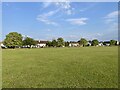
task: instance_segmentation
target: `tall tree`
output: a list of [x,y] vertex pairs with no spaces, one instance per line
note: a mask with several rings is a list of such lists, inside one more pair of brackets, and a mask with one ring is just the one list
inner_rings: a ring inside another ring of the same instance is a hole
[[33,38],[27,37],[23,40],[23,45],[30,45],[31,46],[32,45],[36,45],[36,42]]
[[6,47],[11,47],[15,48],[17,46],[21,46],[22,44],[22,35],[16,32],[11,32],[7,35],[6,36],[6,37],[3,43],[4,43],[4,45],[8,46]]
[[52,46],[52,42],[50,41],[49,40],[46,44],[46,46],[51,47]]
[[54,40],[52,40],[52,45],[53,47],[57,47],[57,42],[54,38]]
[[99,43],[100,42],[96,39],[94,39],[93,41],[92,39],[92,44],[93,46],[97,46]]
[[68,47],[69,46],[69,42],[67,42],[69,41],[65,42],[65,47]]
[[80,45],[83,45],[83,48],[86,44],[87,46],[87,40],[85,38],[81,38],[81,40],[79,42]]
[[57,39],[57,43],[58,45],[56,46],[60,47],[64,46],[65,42],[64,44],[64,39],[63,38],[59,38]]
[[116,40],[110,40],[110,45],[115,45],[116,44]]

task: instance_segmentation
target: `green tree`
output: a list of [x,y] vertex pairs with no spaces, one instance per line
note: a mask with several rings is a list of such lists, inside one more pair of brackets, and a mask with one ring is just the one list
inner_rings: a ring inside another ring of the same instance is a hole
[[34,39],[27,37],[23,40],[23,45],[31,45],[29,46],[33,45],[36,45],[36,41]]
[[11,47],[15,48],[15,47],[23,45],[22,44],[22,37],[23,39],[22,35],[16,32],[11,32],[7,35],[6,36],[6,37],[3,43],[4,43],[4,45],[8,46],[6,47]]
[[46,46],[51,47],[52,46],[52,42],[50,41],[49,40],[46,44]]
[[65,42],[65,47],[68,47],[69,46],[69,42],[67,42],[69,41]]
[[92,41],[92,46],[97,46],[99,43],[100,42],[96,39],[95,39],[93,40]]
[[83,45],[83,48],[86,44],[87,46],[87,40],[85,38],[81,38],[81,40],[79,42],[80,45]]
[[52,40],[52,46],[55,47],[57,46],[57,42],[54,38],[54,40]]
[[110,45],[115,45],[116,44],[116,40],[110,40]]
[[60,47],[64,46],[65,42],[64,44],[64,39],[62,38],[58,38],[57,41],[57,46]]

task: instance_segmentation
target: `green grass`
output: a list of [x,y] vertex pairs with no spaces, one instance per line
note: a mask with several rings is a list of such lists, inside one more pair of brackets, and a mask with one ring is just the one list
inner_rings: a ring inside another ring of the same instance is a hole
[[48,48],[32,49],[28,49],[2,50],[3,60],[3,72],[2,77],[3,81],[3,88],[117,88],[118,86],[118,47],[87,47],[83,48],[81,47],[79,48]]

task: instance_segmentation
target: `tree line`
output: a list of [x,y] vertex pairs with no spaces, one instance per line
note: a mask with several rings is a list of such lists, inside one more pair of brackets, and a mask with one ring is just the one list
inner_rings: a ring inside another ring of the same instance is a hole
[[23,40],[23,36],[20,34],[16,32],[11,32],[7,35],[6,36],[6,37],[3,42],[4,45],[9,48],[14,48],[19,47],[25,45],[31,45],[29,46],[33,45],[36,45],[37,44],[35,40],[33,38],[27,37],[24,39]]
[[[13,48],[22,46],[27,45],[29,45],[31,48],[31,45],[36,45],[37,44],[37,40],[36,42],[33,38],[27,37],[26,36],[24,40],[22,36],[22,35],[16,32],[11,32],[7,35],[6,36],[6,37],[3,42],[4,45],[9,48]],[[58,38],[56,41],[55,39],[53,40],[51,41],[53,42],[49,41],[45,44],[50,47],[50,46],[57,47],[61,47],[65,45],[65,43],[63,39],[64,38]]]
[[[16,32],[10,32],[10,33],[6,35],[6,37],[3,42],[3,43],[6,47],[11,48],[19,47],[25,45],[30,45],[28,46],[34,45],[38,44],[37,43],[34,39],[29,37],[25,37],[24,40],[21,34]],[[65,47],[69,46],[70,42],[67,41],[66,43],[63,38],[57,38],[59,39],[54,39],[51,41],[49,41],[45,44],[49,47],[61,47],[65,46]],[[84,38],[82,38],[78,41],[79,45],[83,46],[83,47],[88,45],[88,41]],[[91,41],[91,45],[93,46],[97,46],[99,43],[100,42],[96,39],[95,39]],[[110,45],[116,45],[116,41],[114,40],[110,40]],[[103,43],[104,45],[104,42]]]

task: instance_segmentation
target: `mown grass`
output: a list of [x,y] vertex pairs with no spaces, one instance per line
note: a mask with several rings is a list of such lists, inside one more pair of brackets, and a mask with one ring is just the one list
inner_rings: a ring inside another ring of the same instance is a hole
[[30,49],[24,49],[6,50],[2,50],[3,64],[2,66],[3,70],[3,76],[2,80],[3,84],[3,88],[117,88],[118,86],[118,47],[83,47],[85,48],[79,47],[81,48],[50,48]]

